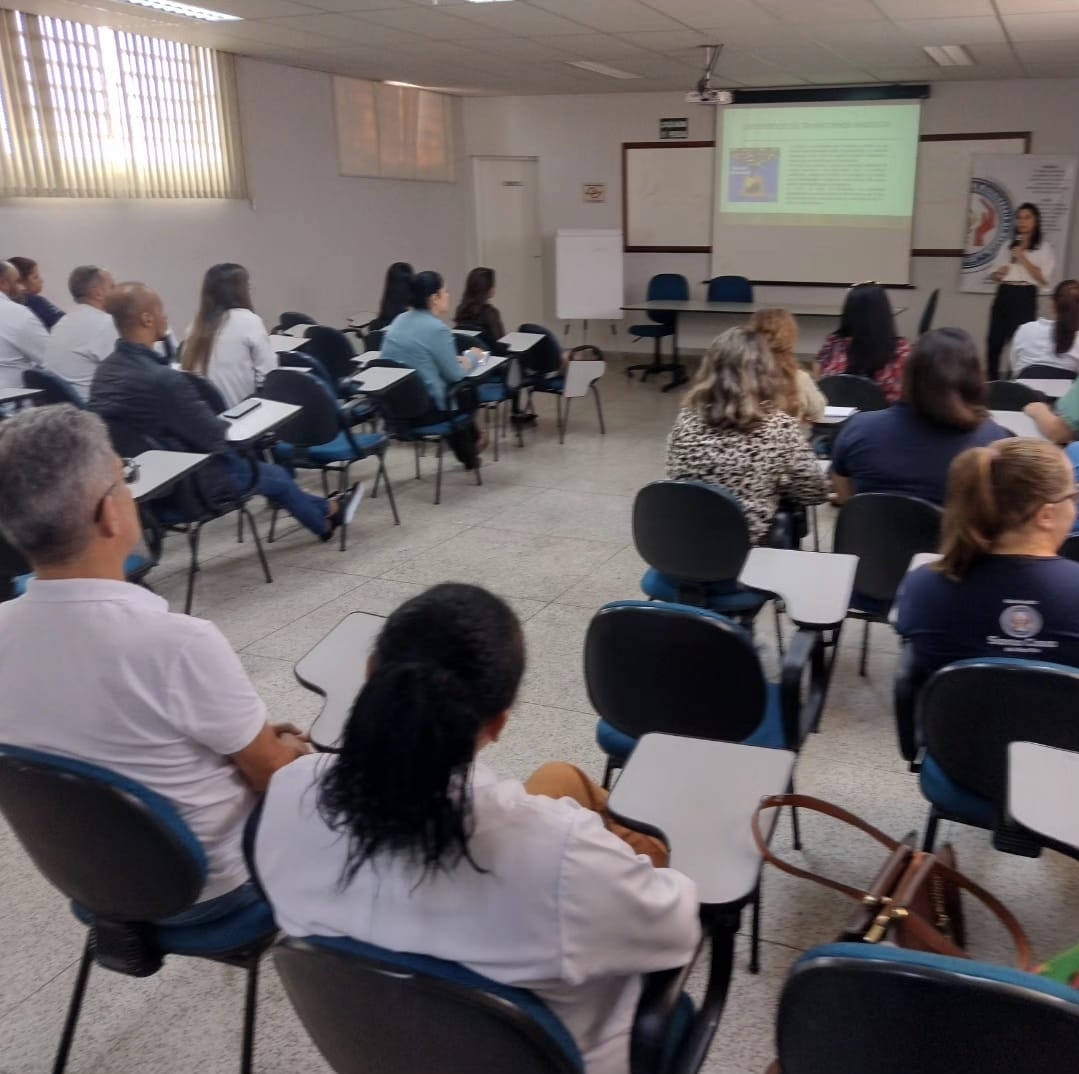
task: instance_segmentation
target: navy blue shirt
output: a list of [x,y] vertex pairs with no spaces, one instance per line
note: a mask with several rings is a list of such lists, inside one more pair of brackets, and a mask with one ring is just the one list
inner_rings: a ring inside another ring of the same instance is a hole
[[1079,563],[1061,558],[1012,555],[988,555],[975,562],[961,582],[953,582],[928,565],[909,574],[898,593],[896,630],[911,643],[918,668],[928,673],[959,660],[986,657],[1031,659],[1079,667]]
[[39,319],[49,331],[64,315],[64,312],[41,294],[28,294],[25,299],[25,304]]
[[887,492],[913,496],[941,505],[945,498],[948,470],[954,458],[968,448],[984,446],[1014,434],[989,419],[970,432],[947,428],[928,422],[916,414],[908,404],[900,402],[885,410],[857,414],[844,425],[837,438],[833,451],[832,473],[852,479],[855,493]]

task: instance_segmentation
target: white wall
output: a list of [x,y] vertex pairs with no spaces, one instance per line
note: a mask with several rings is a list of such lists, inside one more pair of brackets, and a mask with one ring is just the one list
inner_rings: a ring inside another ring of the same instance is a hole
[[[548,321],[553,325],[553,236],[559,227],[621,227],[621,143],[658,140],[658,119],[664,116],[689,116],[691,140],[709,140],[714,136],[715,109],[685,104],[680,94],[606,94],[586,96],[476,98],[465,100],[465,152],[469,155],[525,155],[539,158],[541,224],[545,237]],[[937,84],[924,108],[923,133],[1032,130],[1032,152],[1079,155],[1079,125],[1074,118],[1079,101],[1079,79]],[[962,326],[981,340],[985,333],[991,296],[959,295],[957,259],[916,259],[911,269],[915,290],[894,290],[893,303],[909,308],[900,318],[900,330],[911,335],[930,290],[942,288],[936,323]],[[702,281],[711,273],[708,254],[626,254],[626,297],[643,298],[648,277],[660,271],[681,272],[691,281],[695,297],[703,297]],[[759,288],[757,297],[778,303],[836,304],[842,302],[842,292],[834,288]],[[720,321],[684,317],[683,341],[688,347],[704,345]],[[585,205],[581,192],[582,183],[607,183],[607,202]],[[1063,266],[1072,275],[1079,251],[1079,212],[1073,214],[1073,236]],[[823,325],[803,324],[802,351],[810,350],[811,337],[823,331]],[[619,333],[620,346],[628,344],[628,337]]]
[[128,201],[15,199],[0,203],[0,256],[25,255],[40,261],[48,296],[59,305],[70,306],[65,276],[76,263],[100,263],[123,279],[142,279],[162,292],[174,326],[182,331],[194,314],[202,274],[213,262],[239,261],[251,270],[256,308],[270,324],[282,309],[298,309],[330,323],[343,324],[349,314],[376,308],[386,264],[399,259],[445,272],[452,288],[459,288],[466,269],[469,195],[467,179],[450,184],[354,178],[338,176],[330,75],[239,58],[237,62],[242,129],[251,201]]

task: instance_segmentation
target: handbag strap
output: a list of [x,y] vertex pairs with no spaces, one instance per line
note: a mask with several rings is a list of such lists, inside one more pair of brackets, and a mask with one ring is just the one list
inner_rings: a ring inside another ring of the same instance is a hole
[[763,859],[786,873],[815,882],[859,901],[863,900],[868,892],[796,866],[778,857],[770,848],[761,831],[760,818],[764,812],[789,806],[813,811],[844,822],[868,835],[891,851],[899,849],[903,844],[852,813],[821,799],[806,795],[790,793],[763,797],[751,821],[751,829],[755,844]]

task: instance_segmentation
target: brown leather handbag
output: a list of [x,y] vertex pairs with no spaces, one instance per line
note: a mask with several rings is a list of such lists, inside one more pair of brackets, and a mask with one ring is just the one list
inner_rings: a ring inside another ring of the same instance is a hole
[[[891,942],[901,947],[965,958],[961,891],[966,891],[990,910],[1008,930],[1016,947],[1018,968],[1030,970],[1034,964],[1030,943],[1018,921],[1000,901],[956,869],[954,852],[948,845],[931,854],[915,849],[915,832],[898,841],[846,810],[812,796],[785,794],[763,798],[751,822],[753,837],[764,860],[791,875],[810,880],[857,900],[861,907],[840,935],[839,940],[872,943]],[[861,890],[790,864],[773,854],[761,831],[760,815],[787,806],[818,812],[851,825],[885,846],[891,853],[869,888]]]

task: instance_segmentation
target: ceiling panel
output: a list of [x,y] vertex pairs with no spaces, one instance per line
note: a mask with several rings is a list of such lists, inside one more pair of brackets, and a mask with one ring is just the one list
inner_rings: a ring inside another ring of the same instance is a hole
[[523,36],[567,34],[590,29],[581,23],[518,1],[511,3],[468,3],[452,8],[453,16],[481,25],[486,29]]
[[1079,4],[1074,0],[996,0],[996,4],[999,14],[1061,12],[1073,12],[1079,9]]
[[679,30],[621,34],[622,39],[647,50],[663,53],[695,51],[703,66],[704,53],[701,49],[703,45],[712,43],[716,41],[701,31],[683,29]]
[[[764,30],[777,27],[780,23],[772,14],[750,0],[646,0],[649,6],[693,28],[713,27],[718,24],[733,31],[755,28]],[[805,0],[810,4],[816,0]]]
[[565,16],[594,29],[619,33],[679,29],[679,24],[668,16],[636,0],[529,0],[533,6],[557,15]]
[[621,38],[602,34],[576,34],[534,38],[538,42],[575,58],[604,61],[626,57],[640,57],[645,50],[635,43]]
[[[478,36],[475,23],[468,19],[459,17],[443,7],[429,7],[412,6],[408,8],[389,10],[375,10],[364,12],[363,17],[379,25],[440,40],[469,40],[475,42]],[[503,32],[487,30],[487,36],[501,36]]]
[[910,19],[948,17],[989,16],[994,15],[993,0],[875,0],[876,6],[888,17],[894,19]]
[[1079,6],[1068,12],[1062,12],[1006,15],[1003,20],[1009,36],[1013,42],[1034,41],[1056,41],[1066,37],[1074,44],[1079,34]]
[[871,0],[756,0],[758,5],[782,20],[800,23],[810,23],[838,21],[881,21],[881,12]]
[[1002,42],[1006,40],[1002,25],[995,17],[925,18],[921,19],[897,19],[894,24],[919,45],[933,45],[954,44],[967,45]]

